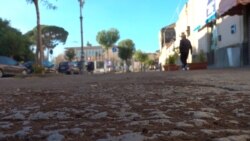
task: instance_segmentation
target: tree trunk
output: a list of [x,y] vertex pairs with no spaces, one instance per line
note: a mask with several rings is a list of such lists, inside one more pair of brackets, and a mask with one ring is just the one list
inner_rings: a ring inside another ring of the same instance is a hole
[[143,70],[142,61],[141,63],[140,61],[140,67],[141,73]]
[[38,0],[34,0],[35,8],[36,8],[37,24],[37,44],[36,59],[36,63],[41,66],[42,66],[42,62],[44,58],[44,54],[42,44],[41,34],[40,19],[40,14]]
[[125,71],[125,64],[126,64],[124,60],[121,61],[123,61],[122,70],[123,74]]
[[129,69],[128,60],[125,60],[126,68],[126,72],[129,72]]
[[107,48],[107,56],[108,60],[110,60],[109,55],[109,48]]

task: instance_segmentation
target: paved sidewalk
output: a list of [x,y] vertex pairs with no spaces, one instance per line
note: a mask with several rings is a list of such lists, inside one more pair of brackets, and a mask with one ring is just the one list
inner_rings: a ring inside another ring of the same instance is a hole
[[6,78],[0,79],[0,140],[17,141],[24,141],[28,140],[35,141],[188,141],[250,141],[250,69],[226,69],[208,70],[188,71],[158,72],[115,74],[81,75],[66,76],[62,75],[45,77],[11,78]]

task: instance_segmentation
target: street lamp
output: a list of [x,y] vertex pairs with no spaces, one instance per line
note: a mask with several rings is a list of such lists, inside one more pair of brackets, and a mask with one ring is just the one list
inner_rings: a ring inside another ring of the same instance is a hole
[[81,61],[81,72],[85,71],[84,70],[85,63],[84,62],[84,56],[83,45],[84,47],[83,38],[83,20],[82,11],[85,0],[77,0],[79,1],[80,11],[80,28],[81,32],[80,30],[81,34],[81,59],[80,57]]

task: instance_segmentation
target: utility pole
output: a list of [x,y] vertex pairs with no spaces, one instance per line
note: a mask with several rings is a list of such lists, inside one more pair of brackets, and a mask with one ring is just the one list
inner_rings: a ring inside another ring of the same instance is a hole
[[77,0],[79,1],[80,11],[80,25],[81,39],[81,59],[80,57],[81,61],[80,59],[81,63],[81,72],[82,74],[85,69],[85,65],[84,54],[83,45],[84,47],[84,43],[83,40],[84,42],[83,37],[83,20],[82,11],[85,0]]

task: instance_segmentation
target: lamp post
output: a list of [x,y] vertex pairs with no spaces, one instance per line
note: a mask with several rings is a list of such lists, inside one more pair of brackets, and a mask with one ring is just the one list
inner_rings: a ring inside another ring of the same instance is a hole
[[81,63],[81,71],[83,74],[85,64],[84,61],[84,56],[83,45],[84,47],[83,38],[83,20],[82,11],[84,3],[85,0],[77,0],[79,1],[80,11],[80,25],[81,39],[81,59],[80,57],[81,61],[80,59]]

